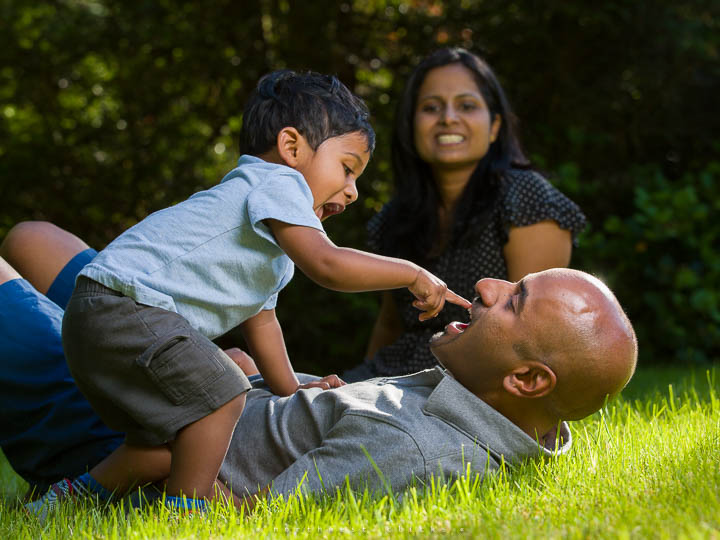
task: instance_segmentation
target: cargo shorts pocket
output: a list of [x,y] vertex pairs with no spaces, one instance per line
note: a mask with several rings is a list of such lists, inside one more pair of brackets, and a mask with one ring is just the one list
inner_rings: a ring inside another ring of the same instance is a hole
[[175,333],[160,338],[136,358],[136,362],[175,405],[184,404],[188,398],[193,397],[197,398],[204,388],[224,374],[225,368],[217,357],[218,351],[210,350],[211,346],[197,343],[189,334]]

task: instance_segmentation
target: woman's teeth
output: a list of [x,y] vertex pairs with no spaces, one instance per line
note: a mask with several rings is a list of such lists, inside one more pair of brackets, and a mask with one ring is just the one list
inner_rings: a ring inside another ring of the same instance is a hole
[[438,135],[437,140],[439,144],[456,144],[461,142],[465,140],[465,136],[454,134],[445,134],[443,135]]

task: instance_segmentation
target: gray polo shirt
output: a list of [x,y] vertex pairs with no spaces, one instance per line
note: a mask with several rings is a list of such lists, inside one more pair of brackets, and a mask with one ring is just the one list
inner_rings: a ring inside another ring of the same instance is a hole
[[557,450],[543,447],[491,407],[470,392],[440,367],[405,376],[373,379],[326,391],[315,389],[301,390],[290,396],[279,397],[264,389],[253,389],[248,394],[245,410],[235,430],[229,450],[220,472],[220,478],[228,483],[236,493],[253,493],[272,483],[273,493],[287,494],[295,491],[299,483],[305,492],[333,491],[348,480],[352,488],[384,491],[384,484],[367,455],[382,473],[385,482],[395,491],[400,491],[413,482],[426,483],[432,476],[448,478],[465,472],[467,463],[480,474],[499,467],[502,459],[510,464],[531,456],[563,454],[570,448],[571,438],[566,423],[561,426],[561,441]]

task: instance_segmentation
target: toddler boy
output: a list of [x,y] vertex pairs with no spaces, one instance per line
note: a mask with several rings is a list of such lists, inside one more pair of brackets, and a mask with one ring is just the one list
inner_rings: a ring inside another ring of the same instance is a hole
[[[291,280],[295,263],[307,276],[324,287],[347,292],[409,287],[423,320],[436,315],[447,300],[469,308],[470,303],[448,290],[441,280],[410,262],[335,246],[325,235],[320,221],[340,212],[357,199],[356,178],[363,172],[375,144],[366,106],[333,76],[279,70],[262,78],[244,110],[238,167],[228,173],[219,185],[197,193],[177,205],[155,212],[114,240],[80,273],[63,321],[63,342],[68,364],[78,386],[107,425],[127,434],[125,443],[85,475],[59,483],[27,509],[44,514],[58,498],[78,493],[109,499],[113,493],[122,494],[134,484],[167,479],[168,505],[200,510],[212,495],[212,488],[250,385],[242,370],[210,340],[239,326],[263,377],[275,393],[287,396],[301,387],[289,361],[275,311],[278,292]],[[330,376],[310,385],[327,388],[343,384],[336,376]]]

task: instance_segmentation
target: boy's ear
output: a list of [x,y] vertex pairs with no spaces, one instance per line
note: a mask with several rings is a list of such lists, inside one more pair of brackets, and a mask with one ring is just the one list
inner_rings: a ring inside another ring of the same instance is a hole
[[503,386],[507,392],[518,397],[529,398],[536,398],[545,396],[552,392],[556,385],[556,376],[552,369],[546,365],[540,362],[532,361],[534,362],[528,362],[516,368],[510,373],[505,376],[503,380]]
[[297,129],[293,127],[286,127],[281,129],[277,136],[277,149],[280,156],[285,163],[295,169],[304,157],[304,147],[308,145],[303,136],[299,133]]

